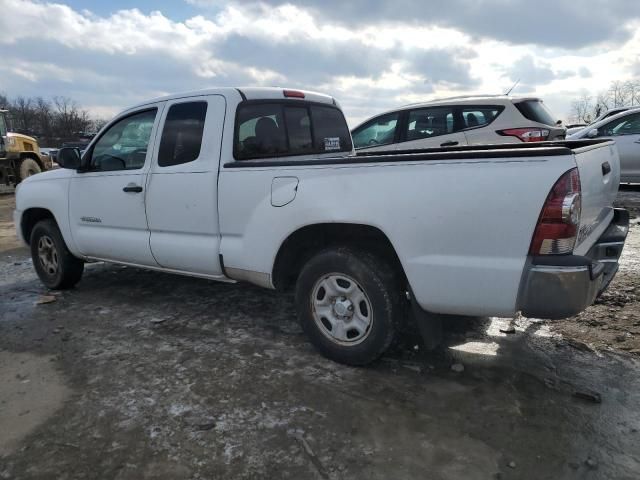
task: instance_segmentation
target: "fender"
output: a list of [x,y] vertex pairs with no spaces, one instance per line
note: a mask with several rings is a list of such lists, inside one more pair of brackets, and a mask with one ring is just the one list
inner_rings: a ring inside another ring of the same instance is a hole
[[16,197],[15,225],[19,236],[26,243],[29,239],[23,238],[22,225],[22,217],[27,210],[35,208],[48,210],[53,216],[57,223],[68,249],[75,255],[81,257],[72,235],[69,218],[68,192],[71,178],[75,172],[67,169],[57,169],[52,171],[44,172],[27,178],[18,185],[16,193],[21,192]]

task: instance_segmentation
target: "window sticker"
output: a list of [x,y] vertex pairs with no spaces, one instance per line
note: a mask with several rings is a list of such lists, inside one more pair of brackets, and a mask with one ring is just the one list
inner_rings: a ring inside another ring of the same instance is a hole
[[325,137],[324,140],[324,147],[325,151],[334,150],[339,150],[341,149],[340,144],[340,138],[338,137]]

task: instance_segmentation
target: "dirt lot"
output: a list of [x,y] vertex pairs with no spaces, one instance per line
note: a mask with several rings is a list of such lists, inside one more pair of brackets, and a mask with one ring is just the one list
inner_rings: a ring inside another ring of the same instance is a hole
[[[455,321],[448,327],[446,346],[440,351],[424,355],[408,337],[405,346],[368,368],[348,368],[323,359],[309,346],[296,322],[291,298],[245,285],[229,285],[103,264],[89,264],[82,282],[75,289],[54,295],[50,303],[38,304],[48,293],[37,280],[27,251],[16,244],[11,219],[13,195],[0,196],[0,478],[228,479],[232,478],[405,479],[636,479],[640,477],[640,358],[640,288],[638,262],[640,227],[635,221],[617,279],[599,303],[577,318],[551,323],[519,319],[515,334],[501,333],[508,321],[494,318]],[[640,189],[623,189],[619,202],[640,212]],[[451,364],[462,363],[465,371],[453,372]]]

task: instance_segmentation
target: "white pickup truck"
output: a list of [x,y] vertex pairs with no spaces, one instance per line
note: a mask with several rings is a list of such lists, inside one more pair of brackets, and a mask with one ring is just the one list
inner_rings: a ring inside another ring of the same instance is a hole
[[28,178],[18,186],[15,219],[18,234],[31,248],[34,266],[42,282],[51,289],[70,288],[80,280],[85,262],[99,260],[223,281],[245,281],[267,288],[294,289],[299,321],[314,345],[327,357],[347,364],[367,364],[387,350],[403,321],[414,318],[427,337],[440,314],[514,316],[517,312],[541,318],[560,318],[575,314],[589,306],[615,275],[628,228],[628,213],[612,208],[619,184],[619,161],[615,145],[607,140],[455,148],[355,155],[345,118],[333,97],[310,92],[269,88],[223,88],[164,97],[135,106],[118,115],[96,137],[81,157],[75,149],[60,149],[57,161],[63,168]]

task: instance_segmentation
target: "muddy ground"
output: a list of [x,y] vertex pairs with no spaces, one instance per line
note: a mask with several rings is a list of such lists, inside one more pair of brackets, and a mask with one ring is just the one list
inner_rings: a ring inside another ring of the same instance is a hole
[[[291,297],[245,285],[229,285],[103,264],[90,264],[77,288],[50,297],[35,276],[27,250],[16,245],[11,222],[13,195],[0,195],[0,479],[90,478],[137,479],[251,479],[255,478],[328,479],[634,479],[640,478],[640,365],[638,356],[640,283],[637,261],[640,248],[640,225],[634,224],[617,279],[603,300],[575,319],[551,323],[519,319],[514,334],[501,333],[508,321],[501,319],[461,319],[448,326],[446,345],[438,352],[427,354],[414,348],[414,337],[405,337],[405,345],[368,368],[350,368],[327,361],[312,349],[296,323]],[[640,189],[623,189],[619,201],[639,212]],[[453,363],[464,365],[462,373],[451,370]]]

